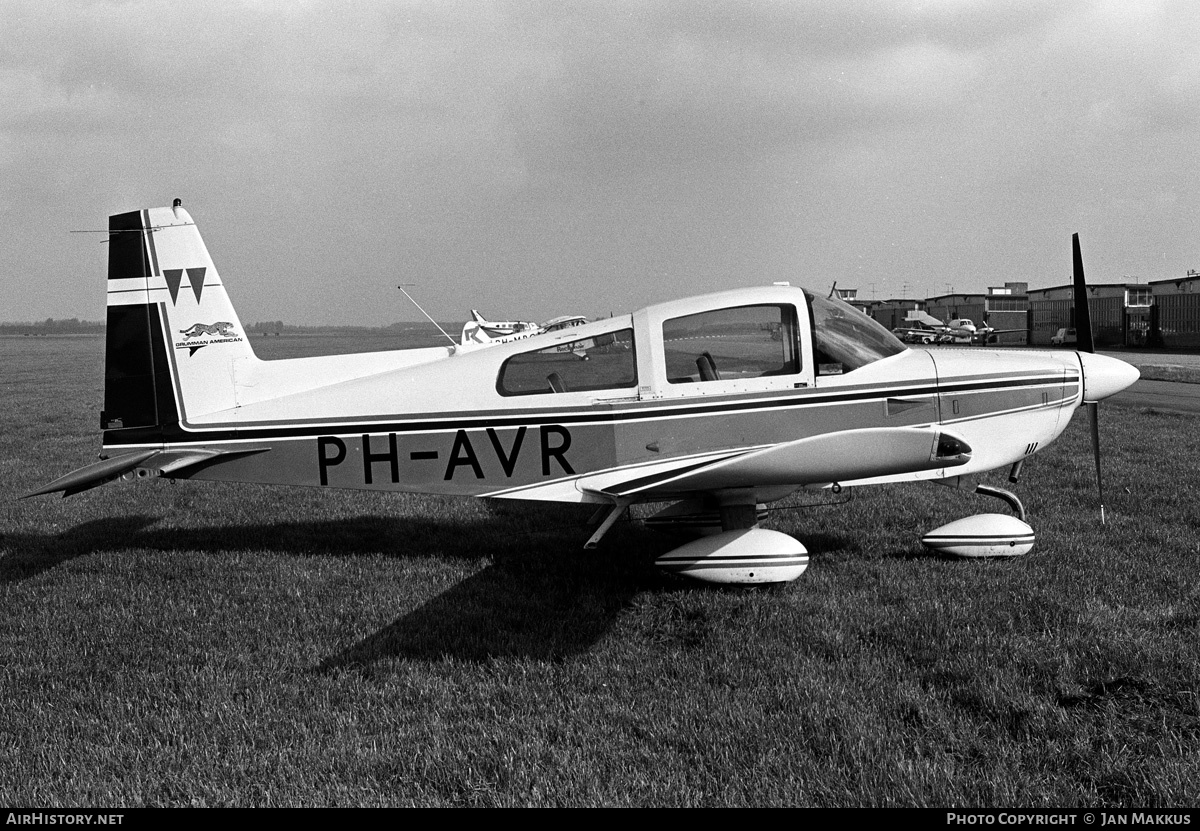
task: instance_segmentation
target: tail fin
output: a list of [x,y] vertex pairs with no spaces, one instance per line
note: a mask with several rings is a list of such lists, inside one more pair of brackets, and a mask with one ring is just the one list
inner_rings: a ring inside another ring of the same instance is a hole
[[176,201],[176,206],[128,212],[110,217],[105,382],[105,402],[101,420],[104,431],[131,431],[111,436],[118,443],[150,441],[165,434],[186,417],[221,411],[237,406],[234,381],[240,363],[257,360],[192,218]]

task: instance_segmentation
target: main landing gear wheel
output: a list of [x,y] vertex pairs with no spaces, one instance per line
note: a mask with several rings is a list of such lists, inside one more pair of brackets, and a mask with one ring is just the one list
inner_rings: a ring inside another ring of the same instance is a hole
[[715,583],[741,585],[789,582],[799,577],[807,567],[809,560],[807,550],[799,541],[778,531],[754,527],[722,532],[711,536],[706,536],[666,553],[655,560],[655,564],[665,571]]
[[926,547],[938,552],[966,558],[1020,557],[1030,551],[1035,541],[1033,529],[1026,523],[1024,506],[1016,495],[1004,489],[980,484],[975,489],[976,493],[1001,499],[1016,512],[1016,516],[1005,514],[982,514],[960,519],[929,532],[921,540]]
[[[708,582],[731,585],[754,585],[789,582],[798,578],[808,566],[808,551],[799,541],[783,533],[757,527],[763,507],[751,498],[739,498],[721,505],[718,511],[690,515],[694,518],[718,513],[721,531],[707,535],[677,548],[657,558],[654,563],[665,571]],[[672,519],[685,519],[689,515],[671,515]]]

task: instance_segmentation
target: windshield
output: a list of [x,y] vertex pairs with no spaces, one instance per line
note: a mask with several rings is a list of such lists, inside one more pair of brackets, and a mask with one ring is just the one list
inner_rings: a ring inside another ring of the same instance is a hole
[[806,293],[812,313],[814,361],[817,375],[833,375],[847,373],[880,359],[905,351],[906,347],[880,324],[868,315],[839,300],[817,297]]

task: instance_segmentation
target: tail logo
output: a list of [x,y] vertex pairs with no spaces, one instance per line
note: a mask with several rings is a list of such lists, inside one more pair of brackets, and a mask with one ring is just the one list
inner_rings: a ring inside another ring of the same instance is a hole
[[236,332],[231,323],[227,322],[218,322],[210,325],[197,323],[185,330],[179,330],[187,339],[209,335],[216,335],[220,337],[225,338],[236,336]]
[[198,323],[178,332],[184,336],[184,340],[174,344],[176,349],[186,348],[190,350],[188,355],[194,355],[196,351],[205,346],[222,343],[239,342],[243,340],[231,323],[222,321],[211,324]]

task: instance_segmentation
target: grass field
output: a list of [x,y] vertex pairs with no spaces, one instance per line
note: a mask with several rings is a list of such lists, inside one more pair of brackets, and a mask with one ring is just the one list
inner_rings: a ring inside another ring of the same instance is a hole
[[707,589],[662,576],[648,562],[673,544],[633,522],[617,527],[597,552],[582,552],[587,512],[408,496],[160,482],[109,485],[69,499],[14,497],[92,460],[98,450],[102,347],[100,338],[0,340],[0,388],[7,418],[0,448],[0,804],[41,806],[232,805],[742,805],[1182,808],[1200,803],[1200,481],[1197,419],[1111,408],[1100,413],[1110,522],[1099,526],[1086,420],[1080,412],[1064,436],[1028,463],[1019,487],[1039,539],[1030,555],[1012,562],[959,561],[930,556],[917,541],[923,531],[970,513],[1003,510],[999,503],[932,486],[860,489],[845,504],[775,511],[767,523],[802,539],[813,554],[808,573],[789,586],[748,591]]

